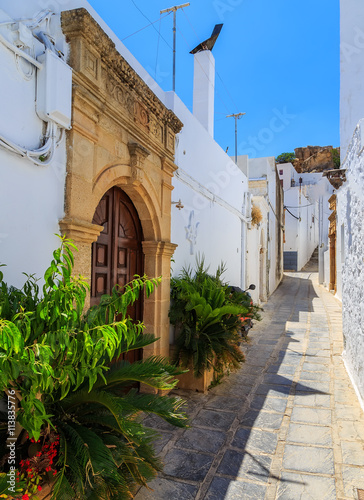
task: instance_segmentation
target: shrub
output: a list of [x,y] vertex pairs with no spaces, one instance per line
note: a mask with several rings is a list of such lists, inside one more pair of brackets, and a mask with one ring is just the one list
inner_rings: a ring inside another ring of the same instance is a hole
[[[142,348],[156,341],[153,335],[143,333],[144,325],[140,322],[135,323],[127,314],[127,309],[143,291],[149,296],[161,279],[138,277],[123,288],[115,287],[110,295],[103,296],[99,305],[84,313],[85,301],[88,285],[82,277],[72,278],[73,252],[76,248],[69,240],[62,238],[61,247],[54,252],[51,264],[45,273],[42,296],[35,276],[27,276],[27,281],[21,290],[7,286],[0,272],[0,389],[13,398],[19,428],[16,433],[21,474],[25,464],[30,476],[40,478],[37,484],[54,479],[52,494],[53,500],[131,498],[130,490],[135,483],[144,484],[161,469],[161,464],[155,455],[152,444],[156,434],[143,426],[138,417],[142,412],[155,413],[174,425],[186,426],[186,416],[179,410],[183,400],[155,394],[138,394],[135,389],[130,390],[131,382],[141,382],[159,390],[172,389],[178,381],[173,376],[182,372],[158,356],[131,364],[126,361],[111,362],[130,350]],[[0,428],[0,450],[4,471],[8,451],[6,444],[7,427],[3,424]],[[33,486],[28,479],[25,497],[33,492]],[[53,442],[52,461],[47,451]]]
[[253,205],[251,211],[251,224],[254,226],[260,224],[263,218],[262,213],[260,208],[255,205]]
[[286,152],[281,154],[276,157],[276,163],[280,164],[284,163],[288,163],[293,162],[296,158],[295,153],[293,152]]
[[190,269],[184,269],[180,276],[171,280],[171,300],[170,319],[176,330],[175,349],[173,362],[187,368],[192,365],[195,377],[201,377],[205,370],[213,369],[216,377],[220,377],[224,370],[236,370],[244,360],[244,356],[239,347],[240,340],[239,331],[241,324],[240,317],[248,314],[248,308],[241,304],[232,302],[228,285],[222,282],[221,277],[225,266],[220,266],[214,276],[209,275],[204,265],[203,257],[197,264],[195,272]]

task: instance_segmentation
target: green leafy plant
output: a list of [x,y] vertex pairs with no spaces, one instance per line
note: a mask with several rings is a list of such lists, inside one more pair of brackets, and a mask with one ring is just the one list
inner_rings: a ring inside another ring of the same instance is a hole
[[237,369],[244,360],[244,356],[239,347],[240,340],[239,331],[241,324],[240,317],[248,313],[248,308],[241,304],[232,302],[228,285],[222,282],[221,277],[224,271],[224,265],[220,266],[214,275],[209,275],[203,258],[197,261],[195,273],[191,268],[183,270],[180,276],[171,280],[171,300],[170,319],[176,330],[175,351],[173,361],[178,365],[185,367],[193,366],[194,376],[201,377],[205,370],[213,369],[215,373],[215,378],[221,377],[224,371]]
[[294,152],[286,152],[281,154],[276,157],[276,163],[280,164],[284,163],[288,163],[293,162],[296,158],[296,156]]
[[332,158],[335,170],[336,169],[340,169],[341,164],[340,157],[340,153],[338,148],[334,148],[332,151]]
[[[155,394],[140,394],[129,386],[137,381],[158,390],[171,390],[177,382],[174,376],[183,372],[160,357],[152,357],[133,364],[120,360],[121,356],[130,350],[142,348],[158,340],[152,335],[143,333],[144,323],[133,321],[127,314],[127,310],[144,290],[148,297],[161,280],[138,277],[123,288],[115,287],[111,294],[101,297],[100,304],[84,312],[88,283],[81,277],[72,277],[74,244],[65,238],[61,238],[61,247],[54,252],[51,264],[45,273],[42,295],[35,276],[29,275],[22,290],[7,286],[0,273],[0,390],[14,395],[17,422],[21,426],[17,433],[17,446],[27,467],[30,459],[32,466],[32,477],[44,479],[44,472],[54,471],[52,494],[53,500],[80,499],[118,499],[131,498],[131,489],[135,483],[144,484],[161,469],[160,461],[156,458],[152,444],[156,434],[142,425],[139,416],[143,413],[155,413],[174,425],[186,426],[186,416],[179,410],[183,400]],[[56,454],[52,453],[52,463],[48,463],[47,445],[55,431],[59,438]],[[6,459],[6,425],[0,425],[0,454]],[[40,484],[28,478],[26,495]],[[37,449],[35,456],[29,450],[33,444],[42,442],[47,444]]]

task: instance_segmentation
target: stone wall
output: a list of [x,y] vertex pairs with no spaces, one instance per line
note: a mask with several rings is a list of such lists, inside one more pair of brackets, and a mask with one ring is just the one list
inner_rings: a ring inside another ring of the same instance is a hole
[[347,182],[339,189],[337,208],[339,221],[344,227],[343,249],[342,286],[343,314],[344,356],[348,370],[364,402],[364,271],[364,227],[363,223],[364,217],[364,155],[363,151],[364,141],[364,120],[361,120],[356,129],[343,167],[347,169]]

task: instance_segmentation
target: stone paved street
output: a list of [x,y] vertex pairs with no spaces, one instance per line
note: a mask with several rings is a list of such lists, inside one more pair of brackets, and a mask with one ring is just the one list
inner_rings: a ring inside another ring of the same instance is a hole
[[149,484],[151,489],[142,488],[136,495],[136,500],[251,500],[255,499],[308,500],[362,499],[357,490],[364,490],[364,416],[341,357],[343,351],[340,302],[317,283],[317,274],[311,264],[303,272],[286,274],[283,282],[264,307],[263,321],[256,324],[251,333],[251,342],[246,348],[246,362],[238,373],[232,375],[206,395],[174,391],[188,399],[188,411],[191,421],[191,429],[176,429],[155,417],[147,417],[145,423],[161,431],[157,446],[165,465],[163,474]]

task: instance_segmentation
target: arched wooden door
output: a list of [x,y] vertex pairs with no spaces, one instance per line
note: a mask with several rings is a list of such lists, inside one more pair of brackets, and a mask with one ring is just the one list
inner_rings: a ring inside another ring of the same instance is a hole
[[[105,193],[96,210],[92,222],[104,227],[97,240],[92,246],[91,305],[97,304],[103,294],[109,294],[113,287],[117,284],[122,286],[132,280],[135,274],[143,275],[143,261],[142,244],[143,236],[141,224],[136,210],[130,198],[119,187],[114,187]],[[143,308],[142,297],[127,311],[134,320],[142,320]],[[132,362],[142,358],[141,350],[128,352],[127,359]]]

